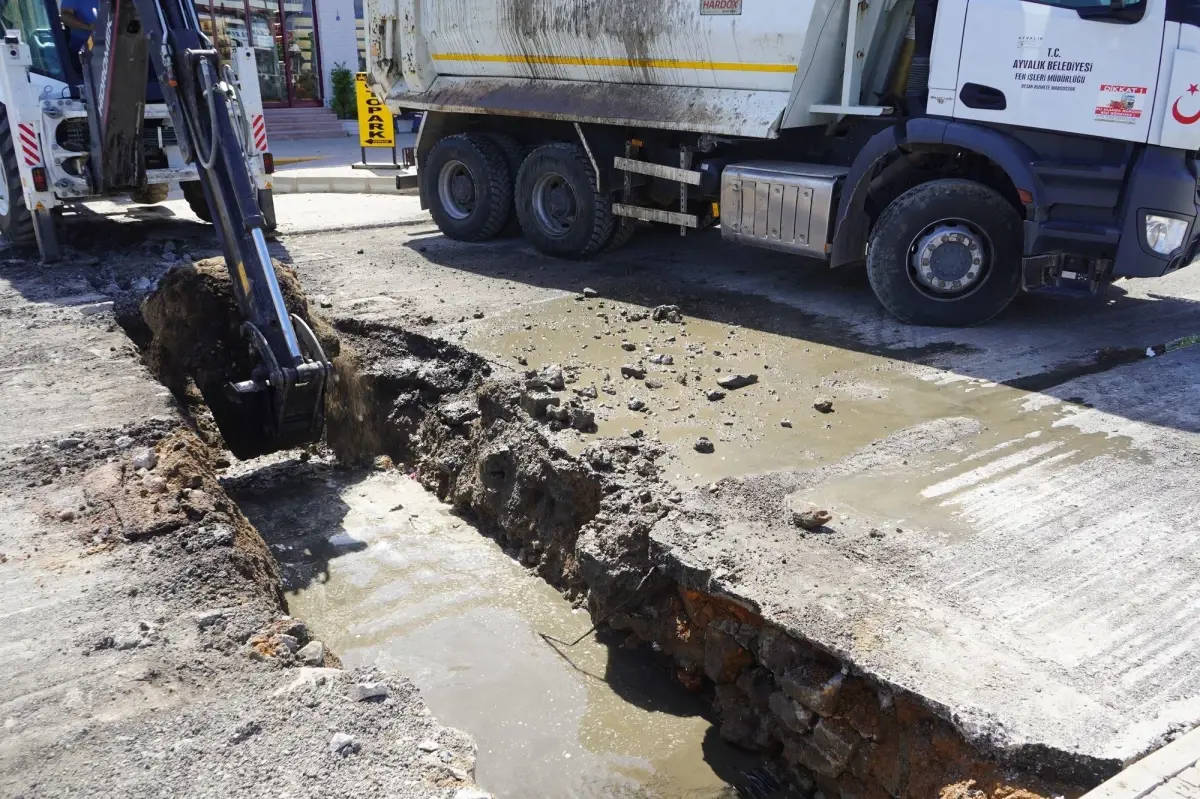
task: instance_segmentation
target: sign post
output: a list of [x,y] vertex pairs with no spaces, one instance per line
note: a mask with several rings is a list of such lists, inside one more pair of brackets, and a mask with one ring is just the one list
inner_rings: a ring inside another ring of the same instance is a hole
[[[367,74],[359,72],[355,76],[360,145],[362,156],[361,164],[352,164],[352,168],[390,169],[403,169],[397,161],[395,127],[393,117],[389,109],[376,97],[367,84]],[[392,163],[367,163],[367,150],[369,148],[390,148],[392,152]]]

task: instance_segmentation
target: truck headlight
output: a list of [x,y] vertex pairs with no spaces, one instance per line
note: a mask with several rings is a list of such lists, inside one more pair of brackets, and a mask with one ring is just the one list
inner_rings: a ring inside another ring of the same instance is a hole
[[1145,223],[1146,240],[1151,249],[1162,255],[1169,255],[1182,246],[1188,225],[1186,221],[1154,214],[1146,214]]

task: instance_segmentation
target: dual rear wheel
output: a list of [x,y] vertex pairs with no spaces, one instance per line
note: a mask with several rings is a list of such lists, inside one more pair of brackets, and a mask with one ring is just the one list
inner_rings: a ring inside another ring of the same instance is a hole
[[526,152],[517,142],[504,135],[470,133],[447,137],[436,143],[428,154],[422,174],[422,190],[436,224],[447,237],[463,241],[483,241],[501,234],[515,219],[526,239],[542,252],[559,258],[576,259],[587,257],[628,238],[627,232],[611,213],[612,198],[599,190],[597,175],[582,148],[570,143],[549,144]]

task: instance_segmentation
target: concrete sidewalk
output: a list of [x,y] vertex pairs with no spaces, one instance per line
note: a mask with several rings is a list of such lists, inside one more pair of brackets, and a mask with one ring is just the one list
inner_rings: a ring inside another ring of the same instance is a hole
[[[277,166],[271,182],[277,194],[300,193],[408,194],[416,194],[415,170],[354,168],[354,164],[361,163],[362,153],[357,136],[348,135],[340,138],[291,141],[272,141],[269,147]],[[371,163],[390,164],[393,153],[388,149],[369,149],[366,154]],[[401,159],[401,149],[415,145],[416,133],[399,133],[397,137],[396,158]],[[397,177],[401,177],[404,188],[397,188]]]
[[1131,766],[1085,795],[1082,799],[1200,799],[1200,728],[1197,728]]

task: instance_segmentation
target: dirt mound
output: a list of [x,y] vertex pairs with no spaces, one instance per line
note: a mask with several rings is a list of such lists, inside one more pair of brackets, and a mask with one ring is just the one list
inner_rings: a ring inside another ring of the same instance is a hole
[[[225,385],[230,381],[247,379],[255,362],[253,353],[241,333],[242,320],[223,258],[211,258],[171,270],[161,279],[157,289],[142,302],[141,314],[152,336],[145,352],[146,363],[159,379],[179,397],[186,398],[192,381],[211,411],[229,449],[240,455],[256,432],[245,428],[244,412],[225,397]],[[338,338],[329,324],[311,310],[295,273],[289,266],[274,261],[275,271],[287,309],[307,322],[330,359],[337,357],[341,350]]]

